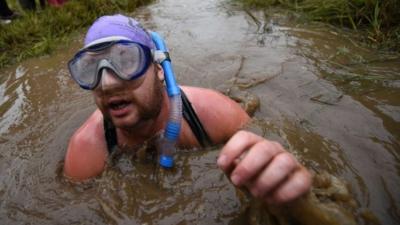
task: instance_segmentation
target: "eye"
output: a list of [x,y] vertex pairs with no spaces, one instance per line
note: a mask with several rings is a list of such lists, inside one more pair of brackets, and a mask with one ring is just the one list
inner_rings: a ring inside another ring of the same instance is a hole
[[81,60],[81,61],[80,65],[83,66],[91,65],[91,64],[95,63],[96,59],[94,57],[90,57],[91,56],[87,57],[83,57]]
[[123,50],[120,51],[120,55],[122,56],[126,54],[127,52],[127,51],[123,49]]

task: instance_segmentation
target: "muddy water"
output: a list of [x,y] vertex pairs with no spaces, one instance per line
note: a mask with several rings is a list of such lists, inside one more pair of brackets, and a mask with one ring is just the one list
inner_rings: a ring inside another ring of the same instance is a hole
[[81,36],[70,47],[61,49],[53,55],[30,60],[0,72],[0,219],[2,224],[294,224],[321,224],[321,212],[314,212],[326,208],[333,215],[348,215],[349,220],[335,220],[329,224],[382,224],[397,224],[400,219],[400,197],[398,189],[400,182],[400,61],[398,56],[381,53],[361,47],[352,40],[352,35],[317,24],[295,26],[291,21],[295,18],[284,13],[245,11],[220,1],[164,0],[131,13],[146,26],[160,32],[167,39],[179,83],[217,89],[244,103],[258,98],[260,105],[254,113],[255,123],[260,133],[283,144],[315,173],[325,173],[340,180],[340,188],[327,188],[326,181],[318,182],[313,189],[314,199],[305,205],[282,212],[261,205],[234,188],[215,165],[218,148],[199,151],[182,150],[178,153],[176,169],[167,173],[159,170],[151,160],[138,158],[128,154],[116,159],[100,178],[81,184],[72,184],[62,178],[60,170],[69,137],[95,108],[90,94],[78,88],[67,75],[66,62],[80,46]]

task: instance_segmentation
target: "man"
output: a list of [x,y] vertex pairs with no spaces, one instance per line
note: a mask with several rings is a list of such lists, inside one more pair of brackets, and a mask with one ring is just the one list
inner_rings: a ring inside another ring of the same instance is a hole
[[3,24],[7,24],[11,23],[11,20],[16,18],[17,16],[17,14],[9,8],[8,4],[7,4],[6,0],[0,0],[0,22]]
[[[92,90],[96,104],[98,108],[71,138],[65,158],[64,174],[72,180],[83,180],[101,174],[113,145],[117,145],[120,149],[134,152],[138,145],[152,140],[163,130],[168,119],[169,103],[167,94],[163,85],[164,75],[163,67],[154,62],[151,52],[155,48],[150,36],[134,19],[120,15],[100,17],[90,28],[85,38],[85,47],[77,53],[69,63],[69,69],[74,80],[83,88]],[[291,201],[301,196],[309,190],[311,183],[310,173],[302,166],[279,144],[265,139],[252,133],[240,130],[251,120],[245,111],[234,101],[216,91],[194,87],[182,86],[182,101],[184,105],[184,114],[195,114],[182,120],[182,126],[177,143],[178,147],[197,147],[211,142],[215,144],[226,143],[219,156],[217,164],[237,187],[246,187],[254,196],[262,199],[269,203],[282,203]]]
[[[36,1],[34,0],[19,0],[19,2],[22,8],[25,10],[35,11],[37,9],[36,5]],[[45,7],[45,0],[39,0],[41,9],[44,9]]]

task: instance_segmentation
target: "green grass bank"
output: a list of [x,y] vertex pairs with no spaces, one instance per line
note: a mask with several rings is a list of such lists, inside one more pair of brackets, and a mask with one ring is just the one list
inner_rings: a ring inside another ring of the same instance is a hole
[[22,15],[9,24],[0,24],[0,68],[17,63],[27,58],[48,54],[57,47],[60,43],[67,44],[75,34],[91,24],[96,18],[102,15],[120,12],[131,12],[136,8],[152,1],[150,0],[87,0],[83,1],[77,0],[70,0],[61,7],[52,7],[48,6],[42,9],[32,12],[23,12],[20,8],[16,0],[9,2],[10,8]]
[[400,0],[232,0],[242,4],[246,7],[253,8],[257,8],[280,7],[298,12],[308,20],[326,22],[338,26],[350,28],[360,32],[364,43],[377,48],[391,51],[400,52]]

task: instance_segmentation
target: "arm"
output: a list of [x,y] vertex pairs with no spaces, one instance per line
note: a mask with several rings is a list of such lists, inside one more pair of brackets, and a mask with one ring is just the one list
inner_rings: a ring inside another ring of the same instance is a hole
[[226,96],[212,90],[195,88],[189,88],[189,93],[193,103],[195,103],[196,111],[207,131],[215,143],[227,142],[223,148],[218,159],[218,166],[228,175],[235,186],[247,188],[253,196],[262,199],[268,203],[280,203],[289,202],[308,192],[311,186],[311,175],[303,166],[298,163],[294,156],[285,150],[279,143],[267,140],[253,133],[245,131],[239,131],[246,123],[250,122],[250,118],[242,108],[235,102]]
[[198,88],[186,87],[184,90],[189,96],[201,121],[214,143],[220,143],[228,141],[222,149],[217,162],[218,166],[228,175],[235,186],[247,188],[253,196],[262,199],[268,203],[282,203],[289,202],[308,192],[311,186],[311,175],[303,166],[298,163],[294,156],[285,150],[279,143],[267,140],[253,133],[245,131],[238,131],[250,122],[250,118],[242,108],[235,102],[226,96],[211,90]]
[[70,140],[64,162],[64,175],[74,181],[80,181],[99,175],[104,169],[108,153],[107,152],[107,146],[104,137],[102,115],[97,109],[89,118],[73,135]]

